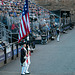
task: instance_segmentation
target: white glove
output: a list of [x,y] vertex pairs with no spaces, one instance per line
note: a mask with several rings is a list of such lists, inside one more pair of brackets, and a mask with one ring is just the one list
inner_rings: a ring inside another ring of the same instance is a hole
[[24,58],[25,59],[27,59],[26,55]]

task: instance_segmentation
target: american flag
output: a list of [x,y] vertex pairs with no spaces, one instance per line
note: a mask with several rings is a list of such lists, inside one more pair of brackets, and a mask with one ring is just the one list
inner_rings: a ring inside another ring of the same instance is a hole
[[25,2],[22,14],[21,22],[19,32],[18,43],[25,37],[29,34],[30,30],[29,17],[28,2],[28,0],[25,0]]

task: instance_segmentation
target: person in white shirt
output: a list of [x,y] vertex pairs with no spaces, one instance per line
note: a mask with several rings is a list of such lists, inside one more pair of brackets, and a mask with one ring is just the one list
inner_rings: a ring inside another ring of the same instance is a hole
[[58,26],[57,31],[57,42],[59,42],[60,38],[60,28]]

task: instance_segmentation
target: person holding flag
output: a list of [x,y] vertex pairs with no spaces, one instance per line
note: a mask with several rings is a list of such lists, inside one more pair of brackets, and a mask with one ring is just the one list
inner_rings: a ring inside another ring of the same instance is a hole
[[21,66],[22,68],[21,75],[25,75],[26,65],[27,56],[26,58],[27,53],[26,46],[26,42],[21,43],[23,44],[23,46],[21,50],[21,58],[20,56]]
[[[29,19],[29,15],[28,4],[28,0],[25,0],[25,2],[22,14],[20,26],[19,30],[18,43],[30,33],[30,25],[29,22],[30,24]],[[27,62],[26,64],[27,58],[26,54],[27,55],[26,45],[23,45],[23,48],[21,50],[21,58],[22,70],[21,75],[26,75],[24,74],[28,72],[26,72],[27,66]]]
[[22,14],[20,26],[19,30],[18,43],[30,33],[30,28],[29,15],[28,4],[28,0],[25,0],[25,2]]

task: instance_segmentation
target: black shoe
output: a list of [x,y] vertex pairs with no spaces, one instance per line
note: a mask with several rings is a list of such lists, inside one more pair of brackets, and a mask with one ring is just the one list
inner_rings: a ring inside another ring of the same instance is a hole
[[24,73],[27,74],[31,74],[29,73]]
[[26,72],[28,73],[24,73],[26,74],[30,74],[30,72]]
[[26,74],[22,74],[20,75],[24,75]]

